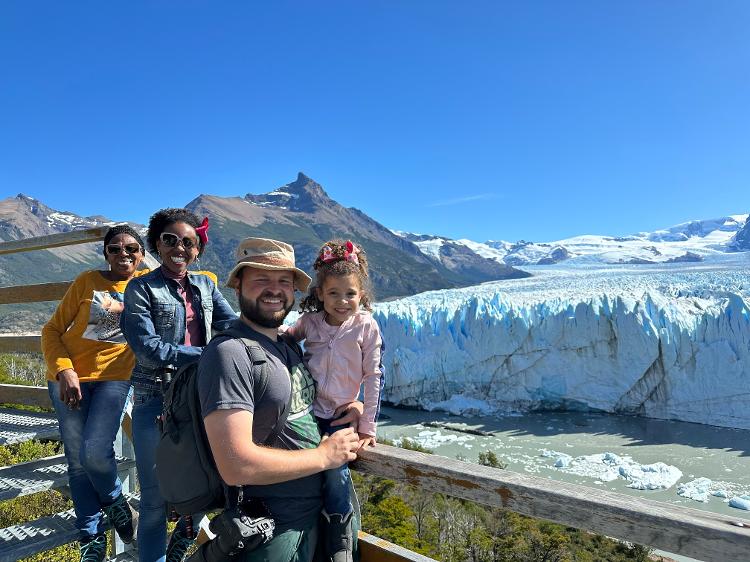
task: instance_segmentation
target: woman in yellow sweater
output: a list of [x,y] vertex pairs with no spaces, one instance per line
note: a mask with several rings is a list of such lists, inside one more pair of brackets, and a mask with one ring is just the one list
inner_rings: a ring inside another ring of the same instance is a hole
[[42,347],[47,367],[48,388],[58,419],[66,456],[70,489],[76,515],[76,525],[80,533],[81,562],[99,562],[105,559],[107,547],[105,514],[124,542],[131,542],[135,537],[137,516],[122,494],[113,445],[130,391],[129,377],[136,361],[119,328],[123,294],[129,279],[148,271],[136,272],[144,256],[144,245],[138,233],[126,224],[110,228],[104,239],[104,256],[109,266],[107,271],[92,270],[83,273],[72,283],[53,315],[42,331]]

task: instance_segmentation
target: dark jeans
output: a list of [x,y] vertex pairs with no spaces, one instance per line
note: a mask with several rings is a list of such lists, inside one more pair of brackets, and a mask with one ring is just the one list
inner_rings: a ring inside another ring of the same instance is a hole
[[[162,414],[163,397],[160,392],[136,388],[134,395],[133,420],[132,425],[137,470],[141,495],[139,511],[138,538],[139,562],[164,562],[167,542],[167,506],[159,490],[156,472],[156,449],[161,435],[155,419]],[[185,519],[181,517],[176,527],[182,532],[185,528]],[[204,514],[194,514],[194,523],[196,527]]]
[[[349,513],[352,509],[350,494],[350,472],[347,463],[338,468],[328,470],[323,473],[324,477],[324,506],[326,513],[330,515],[339,514],[343,516]],[[336,419],[325,419],[317,417],[317,421],[321,434],[331,434],[336,431],[350,426],[346,425],[334,426],[329,425]]]

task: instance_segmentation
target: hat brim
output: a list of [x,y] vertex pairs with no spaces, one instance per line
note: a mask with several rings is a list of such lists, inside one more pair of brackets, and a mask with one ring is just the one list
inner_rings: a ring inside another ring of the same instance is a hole
[[302,292],[307,290],[312,280],[305,272],[298,268],[294,268],[278,265],[264,264],[253,262],[238,262],[229,273],[227,279],[226,286],[232,288],[237,288],[239,282],[237,274],[245,267],[252,267],[256,269],[276,271],[289,271],[294,273],[294,288]]

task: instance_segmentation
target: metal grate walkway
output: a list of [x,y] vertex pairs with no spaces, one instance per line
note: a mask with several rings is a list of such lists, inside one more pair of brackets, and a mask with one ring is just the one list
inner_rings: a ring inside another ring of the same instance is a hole
[[[76,541],[78,537],[78,531],[75,527],[75,511],[71,509],[51,516],[43,517],[37,520],[0,529],[0,562],[15,562],[20,559],[28,556]],[[138,501],[131,501],[132,506],[137,509]],[[138,495],[132,495],[128,498],[137,500]],[[128,560],[128,558],[118,558],[118,560]]]
[[[67,475],[67,465],[63,454],[33,461],[0,468],[0,501],[3,501],[26,495],[32,494],[51,489],[62,488],[68,484]],[[123,457],[117,457],[118,472],[134,467],[136,461]]]
[[0,445],[18,443],[34,439],[42,439],[59,440],[59,432],[57,420],[54,414],[47,414],[2,408],[0,408]]

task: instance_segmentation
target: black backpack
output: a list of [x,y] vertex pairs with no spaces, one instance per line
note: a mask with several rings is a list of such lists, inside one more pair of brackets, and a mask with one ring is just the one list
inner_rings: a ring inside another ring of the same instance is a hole
[[[228,489],[218,473],[205,432],[197,386],[198,361],[180,368],[173,378],[164,396],[163,414],[161,424],[161,434],[156,453],[156,470],[160,491],[167,504],[182,516],[226,507]],[[216,334],[215,338],[237,338],[244,344],[252,365],[252,375],[254,379],[254,394],[257,401],[261,399],[267,387],[269,376],[266,353],[256,341],[242,337],[238,330],[232,329]],[[265,444],[272,445],[285,425],[289,409],[288,403]],[[296,349],[300,349],[295,341],[285,338]]]

